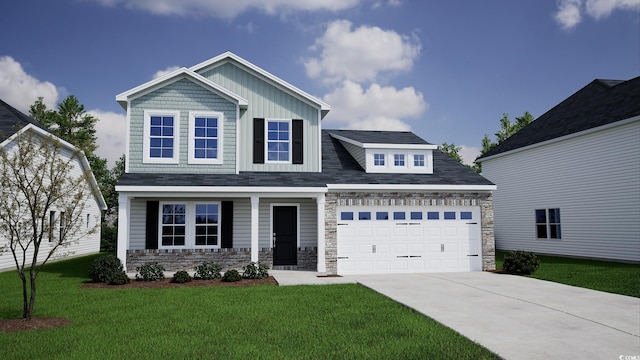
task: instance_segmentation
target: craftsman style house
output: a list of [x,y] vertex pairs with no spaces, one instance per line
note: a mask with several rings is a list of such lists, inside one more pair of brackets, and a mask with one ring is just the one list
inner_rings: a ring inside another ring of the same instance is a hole
[[275,268],[312,270],[327,274],[459,271],[474,271],[494,269],[492,195],[495,185],[450,158],[411,132],[323,130],[321,122],[330,110],[329,105],[232,53],[228,52],[189,68],[182,68],[117,95],[116,99],[127,112],[126,171],[116,188],[119,193],[119,226],[117,254],[130,272],[145,262],[158,261],[169,270],[188,270],[205,261],[213,261],[227,268],[238,268],[252,261],[259,261]]

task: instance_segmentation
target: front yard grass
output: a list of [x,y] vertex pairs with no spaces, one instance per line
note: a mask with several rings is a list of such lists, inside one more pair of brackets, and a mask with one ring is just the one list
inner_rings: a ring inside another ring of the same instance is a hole
[[[605,261],[538,255],[540,266],[530,277],[545,280],[601,291],[636,297],[640,297],[640,265],[634,264]],[[506,251],[496,251],[496,269],[501,269]]]
[[[0,332],[0,358],[5,359],[244,359],[335,359],[356,358],[379,359],[496,359],[494,354],[452,330],[360,285],[296,286],[291,287],[257,286],[242,288],[208,287],[192,287],[161,289],[81,289],[81,284],[88,280],[87,269],[96,256],[88,256],[47,265],[39,277],[39,287],[34,316],[63,317],[72,320],[71,324],[60,328],[9,333]],[[21,308],[21,287],[16,272],[0,273],[0,319],[18,318]]]

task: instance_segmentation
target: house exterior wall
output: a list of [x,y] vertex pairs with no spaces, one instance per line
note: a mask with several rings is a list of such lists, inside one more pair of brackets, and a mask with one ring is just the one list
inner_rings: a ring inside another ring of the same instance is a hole
[[[320,172],[320,113],[319,109],[308,104],[260,78],[249,71],[240,68],[231,61],[211,69],[204,69],[199,73],[204,77],[237,94],[248,100],[249,105],[246,110],[241,111],[239,128],[240,136],[246,143],[240,144],[238,164],[240,171],[289,171]],[[303,119],[304,149],[303,164],[253,164],[252,152],[253,124],[253,118],[280,119]]]
[[337,206],[454,206],[479,206],[481,211],[482,271],[495,270],[495,247],[493,223],[493,198],[491,192],[375,192],[327,192],[325,202],[325,245],[326,273],[331,274],[337,274]]
[[[86,207],[80,217],[83,220],[81,225],[88,229],[96,228],[96,233],[75,237],[71,235],[66,247],[60,246],[49,260],[51,262],[68,258],[97,253],[100,251],[101,227],[100,229],[101,213],[99,204],[93,193],[88,196]],[[4,252],[0,250],[0,271],[15,269],[15,263],[12,254],[8,248]],[[71,162],[73,167],[69,175],[76,178],[80,176],[84,173],[84,168],[79,159],[75,159]],[[44,261],[44,259],[53,246],[48,241],[48,239],[43,239],[39,253],[39,259]],[[60,152],[60,156],[68,160],[72,155],[71,151],[64,148]],[[15,147],[15,141],[6,145],[4,148],[7,152],[11,152]],[[27,260],[33,257],[33,244],[27,252]],[[9,242],[7,239],[0,238],[0,249]],[[54,233],[59,231],[59,217],[56,221],[57,225]],[[60,213],[54,206],[50,209],[56,212],[56,217]]]
[[365,149],[362,148],[353,144],[347,142],[341,141],[341,143],[350,154],[358,163],[362,168],[366,170],[367,169],[366,158],[366,153]]
[[[182,79],[135,99],[131,103],[129,112],[130,144],[129,153],[127,157],[130,172],[203,173],[236,173],[236,144],[237,108],[235,104],[219,96],[187,79]],[[159,110],[180,111],[179,134],[179,164],[143,163],[144,115],[144,110]],[[223,138],[223,164],[188,164],[189,115],[189,111],[215,111],[224,113]]]
[[[482,163],[484,176],[498,185],[494,200],[496,247],[502,250],[527,250],[541,253],[594,258],[640,261],[640,120],[626,124],[487,160]],[[559,207],[561,224],[561,239],[537,240],[534,210]]]

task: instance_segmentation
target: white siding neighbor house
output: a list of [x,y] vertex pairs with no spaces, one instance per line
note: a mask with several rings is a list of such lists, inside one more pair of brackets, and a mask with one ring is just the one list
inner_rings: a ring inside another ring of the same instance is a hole
[[[101,211],[106,209],[106,204],[95,178],[91,177],[89,187],[92,191],[87,200],[87,205],[81,218],[86,229],[97,227],[97,232],[81,237],[76,234],[69,236],[68,246],[59,247],[51,257],[50,261],[96,253],[100,251],[100,231]],[[34,139],[52,136],[43,126],[0,99],[0,147],[9,153],[16,149],[16,137],[29,131]],[[90,169],[88,161],[82,153],[80,157],[71,155],[77,153],[76,147],[63,140],[59,140],[62,145],[59,156],[71,161],[73,168],[71,175],[77,178]],[[0,271],[5,270],[15,269],[15,262],[10,250],[5,248],[9,241],[0,237],[0,248],[6,251],[0,251]],[[64,221],[59,212],[52,208],[50,212],[50,220],[54,229],[58,230],[60,226],[64,226]],[[42,242],[39,254],[39,260],[43,260],[51,249],[54,242],[49,242],[45,238]],[[33,245],[27,253],[27,260],[32,257]],[[56,236],[54,231],[51,236]]]
[[544,114],[477,160],[482,163],[483,175],[499,187],[494,195],[494,208],[496,248],[502,250],[525,250],[546,254],[636,262],[640,262],[640,77],[625,81],[595,80]]
[[495,185],[438,150],[436,146],[409,132],[337,130],[322,129],[322,120],[330,110],[329,105],[236,55],[227,52],[189,68],[183,68],[117,95],[116,99],[127,112],[127,168],[116,188],[119,194],[118,256],[130,272],[145,262],[157,261],[170,270],[190,270],[205,261],[217,262],[225,269],[242,267],[252,261],[259,261],[271,267],[288,270],[310,270],[330,274],[432,272],[490,270],[495,268],[492,210],[492,195]]

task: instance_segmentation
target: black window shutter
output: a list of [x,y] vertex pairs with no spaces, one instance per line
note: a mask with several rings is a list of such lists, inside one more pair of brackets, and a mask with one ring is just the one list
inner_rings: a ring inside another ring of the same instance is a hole
[[264,163],[264,145],[265,147],[264,138],[264,134],[265,118],[254,118],[253,146],[253,164],[260,164]]
[[221,248],[233,248],[233,201],[222,201],[221,206]]
[[292,122],[292,164],[303,164],[303,120],[298,119],[294,119]]
[[146,230],[145,249],[158,249],[158,233],[159,201],[147,201],[146,208]]

